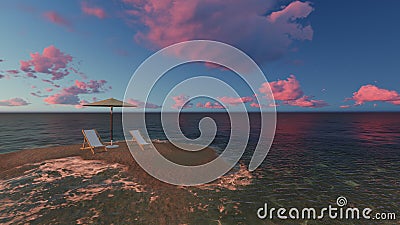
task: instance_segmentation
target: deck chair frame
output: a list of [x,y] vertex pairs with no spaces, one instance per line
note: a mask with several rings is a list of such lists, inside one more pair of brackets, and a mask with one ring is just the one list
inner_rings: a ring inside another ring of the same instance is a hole
[[[136,142],[143,151],[144,151],[144,146],[147,145],[151,145],[151,143],[149,143],[144,139],[139,130],[130,130],[130,133],[132,137],[132,141]],[[142,143],[144,144],[139,143],[139,141],[137,139],[136,135],[133,134],[134,131],[137,131],[138,135],[140,135],[144,142],[146,142],[146,144]]]
[[85,133],[85,131],[86,130],[82,129],[82,133],[84,137],[84,140],[81,148],[79,149],[83,150],[90,149],[93,155],[94,153],[95,155],[94,149],[97,148],[104,148],[105,151],[107,151],[107,149],[105,145],[103,143],[96,129],[91,129],[94,130],[96,135],[99,140],[103,145],[104,146],[92,146],[89,141]]

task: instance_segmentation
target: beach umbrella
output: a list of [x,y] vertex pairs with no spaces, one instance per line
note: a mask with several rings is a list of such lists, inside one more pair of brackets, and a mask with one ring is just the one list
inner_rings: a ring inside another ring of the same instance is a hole
[[87,104],[82,105],[84,106],[93,107],[110,107],[110,136],[111,144],[106,148],[114,148],[119,146],[117,145],[113,145],[113,108],[116,107],[135,107],[137,106],[118,100],[113,98],[109,98],[109,99],[99,101]]

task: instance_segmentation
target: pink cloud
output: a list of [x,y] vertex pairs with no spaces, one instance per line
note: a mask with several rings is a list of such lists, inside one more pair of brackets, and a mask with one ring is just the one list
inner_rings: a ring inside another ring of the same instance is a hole
[[[159,48],[178,42],[196,39],[206,39],[222,41],[240,48],[258,61],[268,61],[277,59],[286,53],[295,41],[311,40],[314,32],[305,20],[314,9],[309,2],[294,1],[281,10],[276,11],[276,1],[244,1],[222,0],[167,0],[163,1],[155,0],[124,0],[126,7],[125,16],[128,23],[140,24],[146,27],[135,34],[135,41],[144,42]],[[265,12],[272,12],[268,16]]]
[[[294,75],[290,75],[290,77],[285,80],[280,80],[272,82],[269,82],[269,85],[274,96],[274,99],[284,101],[295,100],[303,96],[303,92],[301,89],[299,81],[298,81]],[[261,93],[265,94],[269,94],[268,90],[268,83],[264,83],[259,90]]]
[[217,102],[211,103],[212,102],[207,102],[204,104],[199,102],[199,103],[196,104],[196,107],[201,108],[216,109],[224,109],[224,106]]
[[135,99],[130,98],[130,99],[127,100],[127,102],[138,107],[139,108],[150,108],[152,109],[161,108],[161,106],[151,103],[148,102],[146,103],[142,101]]
[[259,89],[259,91],[269,97],[269,91],[268,84],[276,101],[283,101],[284,104],[294,106],[303,107],[316,108],[328,106],[326,102],[322,100],[316,100],[312,99],[312,97],[304,95],[304,93],[301,87],[299,82],[294,75],[290,75],[290,77],[285,80],[280,80],[267,83],[263,83]]
[[279,106],[278,104],[270,103],[267,105],[260,104],[256,102],[252,102],[250,105],[250,107],[257,108],[273,107],[277,107]]
[[380,88],[374,85],[365,85],[360,87],[358,91],[353,93],[353,97],[345,100],[353,100],[355,101],[355,105],[361,105],[365,103],[366,102],[370,102],[377,101],[388,102],[396,105],[400,105],[400,94],[397,92],[393,90],[389,90]]
[[7,70],[6,73],[14,75],[19,74],[19,71],[17,70]]
[[80,101],[80,99],[77,95],[69,94],[71,93],[61,92],[63,93],[58,93],[48,97],[44,99],[45,102],[49,104],[54,104],[71,105],[78,105]]
[[250,104],[251,107],[256,108],[261,108],[261,105],[259,103],[253,102]]
[[218,99],[222,102],[226,104],[233,105],[235,106],[236,105],[243,103],[251,102],[254,101],[254,97],[249,96],[247,97],[237,97],[239,98],[231,97],[219,97]]
[[37,77],[35,74],[31,72],[27,72],[26,75],[28,77],[36,79]]
[[389,102],[395,105],[400,105],[400,100],[393,100],[395,101],[391,101]]
[[45,91],[48,92],[52,92],[54,90],[51,88],[45,88]]
[[46,97],[49,95],[43,95],[39,94],[42,92],[39,91],[35,93],[35,92],[30,93],[30,95],[37,97]]
[[31,103],[26,102],[24,99],[20,98],[10,98],[12,99],[4,100],[0,100],[0,106],[24,106],[29,104]]
[[318,108],[328,106],[328,105],[325,101],[321,100],[314,100],[309,96],[302,96],[302,97],[295,100],[286,101],[285,104],[292,105],[290,106],[295,106],[311,108]]
[[57,84],[56,85],[53,81],[46,79],[42,79],[42,81],[51,85],[56,88],[60,88],[61,86]]
[[221,65],[209,62],[204,62],[204,65],[209,68],[214,69],[218,69],[222,71],[229,71],[229,69]]
[[81,77],[83,79],[87,79],[86,73],[85,75],[83,72],[82,72],[78,70],[73,67],[69,67],[68,69],[70,70]]
[[30,68],[30,64],[29,61],[22,61],[21,59],[20,64],[20,68],[22,71],[29,72],[35,72]]
[[91,80],[85,83],[86,82],[76,80],[75,82],[75,86],[83,90],[91,90],[91,93],[98,93],[103,90],[106,88],[104,87],[107,82],[106,80]]
[[75,108],[80,109],[86,107],[82,105],[89,104],[89,102],[85,100],[81,100],[78,105],[75,105]]
[[183,108],[190,108],[194,105],[193,104],[189,102],[190,97],[185,95],[180,95],[178,96],[173,96],[172,98],[175,102],[173,106],[172,104],[172,108],[178,109]]
[[44,99],[45,102],[49,104],[75,105],[79,105],[81,100],[80,99],[78,95],[83,94],[90,94],[103,92],[109,90],[104,86],[107,82],[104,80],[97,81],[95,80],[90,80],[90,81],[86,83],[81,81],[76,80],[74,85],[62,89],[60,92],[50,96]]
[[48,11],[43,14],[44,18],[48,20],[48,21],[61,26],[70,27],[71,25],[69,21],[68,21],[56,12],[54,11]]
[[44,79],[42,79],[43,82],[51,84],[54,84],[54,82],[50,80]]
[[293,1],[295,2],[292,2],[281,10],[279,11],[273,12],[267,17],[269,21],[273,22],[277,22],[281,21],[285,22],[303,18],[306,18],[313,10],[313,8],[311,7],[309,2]]
[[348,105],[342,105],[338,107],[345,109],[346,108],[350,108],[352,106]]
[[67,66],[72,60],[72,56],[69,55],[62,52],[57,48],[52,45],[45,48],[44,49],[42,54],[38,53],[30,53],[31,60],[24,61],[20,60],[20,69],[25,72],[33,74],[34,73],[43,73],[47,74],[52,75],[52,80],[60,80],[71,73],[67,70]]
[[272,107],[277,107],[281,105],[275,103],[271,103],[267,106]]
[[95,16],[99,18],[100,19],[104,19],[106,17],[106,13],[105,10],[99,7],[90,6],[86,3],[88,2],[82,2],[81,7],[82,12],[86,13],[84,14]]

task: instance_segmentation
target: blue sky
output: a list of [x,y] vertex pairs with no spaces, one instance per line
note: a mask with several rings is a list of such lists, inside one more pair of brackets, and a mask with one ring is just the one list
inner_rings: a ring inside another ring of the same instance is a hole
[[[400,104],[399,70],[400,34],[396,10],[400,7],[400,2],[392,0],[384,3],[370,0],[364,1],[224,1],[214,0],[185,2],[181,1],[141,1],[137,0],[105,1],[67,1],[62,3],[51,1],[18,1],[5,0],[0,3],[0,24],[3,29],[0,45],[0,111],[96,111],[100,110],[76,107],[81,103],[112,97],[123,99],[126,86],[135,70],[145,59],[158,50],[170,44],[193,39],[208,39],[222,41],[235,46],[251,56],[263,70],[267,79],[276,90],[278,111],[397,111]],[[168,88],[185,79],[202,74],[220,78],[234,85],[243,98],[253,96],[240,83],[239,79],[231,72],[202,65],[186,65],[169,72],[160,87]],[[46,73],[35,68],[36,63],[43,63],[45,48],[58,54],[55,61],[72,57],[60,71],[68,71],[68,75],[52,80],[51,71]],[[204,104],[209,100],[199,99],[186,111],[219,110],[195,106],[197,102]],[[155,97],[150,104],[161,105],[163,99]],[[21,67],[21,60],[30,64],[29,70]],[[40,60],[34,60],[30,54],[38,52]],[[251,101],[245,102],[250,111],[257,108],[250,107]],[[206,92],[208,84],[199,84]],[[30,70],[36,78],[27,77]],[[134,99],[138,104],[145,99]],[[171,99],[167,102],[171,105],[175,102]],[[293,86],[299,87],[294,93]],[[189,92],[181,96],[190,96]],[[292,98],[285,98],[291,93]],[[236,107],[228,101],[231,107]]]

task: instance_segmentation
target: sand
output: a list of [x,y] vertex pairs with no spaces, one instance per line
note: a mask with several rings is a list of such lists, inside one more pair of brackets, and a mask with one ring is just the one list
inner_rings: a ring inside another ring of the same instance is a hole
[[[184,187],[167,184],[156,179],[149,175],[136,163],[125,142],[119,142],[120,147],[106,151],[97,148],[94,155],[90,150],[80,150],[81,144],[25,150],[0,155],[0,223],[9,224],[31,222],[36,224],[49,223],[77,223],[85,224],[89,223],[104,224],[183,224],[193,222],[194,217],[199,222],[213,223],[224,216],[229,216],[226,210],[220,210],[227,198],[215,199],[209,193],[217,193],[222,189],[231,191],[236,189],[240,182],[244,185],[250,184],[251,176],[245,168],[237,173],[232,174],[217,180],[212,184],[208,184],[201,187]],[[167,158],[177,163],[187,165],[200,165],[211,161],[218,156],[213,149],[208,148],[195,152],[184,151],[167,142],[154,144],[157,150]],[[143,151],[138,146],[136,151]],[[231,213],[236,213],[234,208]],[[201,195],[196,194],[203,191]]]
[[[128,166],[130,171],[134,172],[136,174],[145,172],[136,162],[130,153],[126,143],[124,142],[118,142],[119,147],[105,151],[101,148],[96,148],[94,155],[90,150],[80,150],[81,144],[33,149],[29,149],[0,155],[0,179],[4,179],[14,175],[21,169],[16,167],[24,166],[24,164],[41,162],[45,160],[69,157],[78,156],[88,160],[102,160],[111,163],[119,163]],[[158,151],[166,158],[181,165],[200,165],[211,161],[218,156],[213,149],[208,148],[195,152],[189,152],[180,149],[168,142],[162,143],[153,143]],[[142,151],[138,146],[136,151]]]

